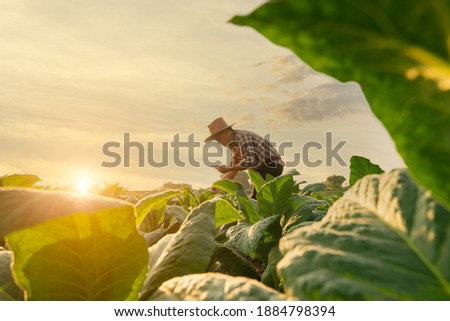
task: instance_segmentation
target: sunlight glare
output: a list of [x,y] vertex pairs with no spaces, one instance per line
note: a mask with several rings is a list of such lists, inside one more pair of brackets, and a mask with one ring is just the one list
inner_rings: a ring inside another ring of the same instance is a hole
[[91,185],[91,181],[88,179],[84,177],[78,179],[75,186],[77,191],[81,192],[82,193],[89,193],[89,192]]

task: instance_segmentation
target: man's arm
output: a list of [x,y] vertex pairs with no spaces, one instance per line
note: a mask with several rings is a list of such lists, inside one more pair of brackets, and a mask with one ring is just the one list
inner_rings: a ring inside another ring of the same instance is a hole
[[238,164],[232,165],[233,166],[222,165],[215,167],[220,173],[225,174],[229,172],[235,171],[239,171],[249,169],[248,167],[241,166],[238,162]]

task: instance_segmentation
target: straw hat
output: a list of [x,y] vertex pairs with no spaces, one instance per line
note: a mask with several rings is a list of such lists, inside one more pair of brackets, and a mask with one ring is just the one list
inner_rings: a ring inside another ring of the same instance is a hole
[[226,129],[231,128],[235,123],[228,125],[224,119],[222,118],[224,117],[219,117],[209,124],[208,127],[210,132],[210,136],[205,139],[205,143],[208,142],[209,142],[214,139],[214,136]]

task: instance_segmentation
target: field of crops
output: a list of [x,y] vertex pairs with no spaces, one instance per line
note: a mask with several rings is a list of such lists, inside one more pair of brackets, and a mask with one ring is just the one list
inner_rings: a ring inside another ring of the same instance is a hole
[[363,157],[355,156],[351,158],[349,186],[328,183],[303,186],[296,171],[265,180],[254,172],[249,172],[252,182],[258,192],[256,200],[250,198],[240,183],[228,180],[213,183],[220,193],[186,187],[149,195],[124,193],[116,184],[96,194],[83,194],[36,187],[39,177],[32,175],[7,175],[0,178],[0,300],[450,300],[450,80],[449,9],[446,1],[374,0],[361,5],[361,1],[284,0],[268,2],[247,16],[232,18],[231,23],[252,27],[277,44],[289,48],[317,71],[324,72],[342,81],[358,81],[374,113],[387,129],[408,168],[386,172]]
[[125,194],[117,185],[103,189],[108,196],[33,188],[39,177],[31,175],[9,175],[1,178],[0,201],[0,232],[6,242],[0,252],[0,300],[302,300],[384,300],[389,299],[450,300],[448,285],[448,233],[450,213],[426,192],[415,184],[405,169],[385,173],[365,158],[354,156],[351,161],[351,187],[342,187],[341,180],[303,186],[294,179],[299,174],[294,171],[265,181],[255,171],[249,174],[258,192],[256,200],[250,198],[240,183],[228,180],[219,180],[213,185],[221,191],[216,194],[209,190],[196,190],[186,187],[181,190],[168,190],[148,196]]

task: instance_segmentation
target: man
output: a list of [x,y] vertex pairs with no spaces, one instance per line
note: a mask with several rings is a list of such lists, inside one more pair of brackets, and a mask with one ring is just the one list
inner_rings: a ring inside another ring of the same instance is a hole
[[[277,177],[281,175],[283,171],[285,163],[282,161],[281,157],[271,143],[260,136],[250,131],[233,129],[232,127],[235,123],[228,125],[222,117],[216,119],[208,125],[210,132],[210,136],[205,139],[205,143],[215,140],[225,147],[229,148],[232,153],[232,160],[230,166],[222,165],[215,167],[220,173],[225,174],[221,177],[232,179],[239,171],[251,169],[257,172],[265,179],[267,174]],[[256,199],[256,190],[253,185],[251,197]]]

